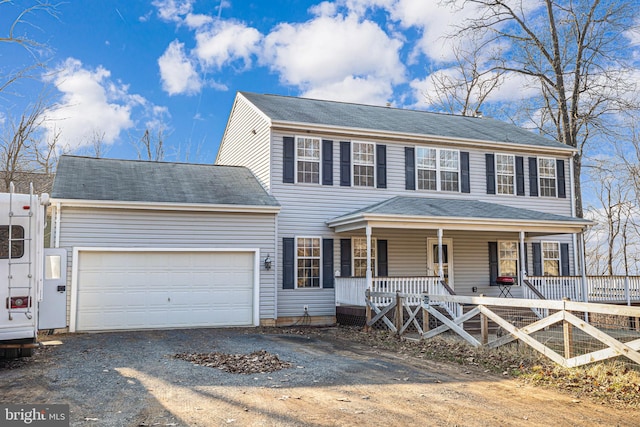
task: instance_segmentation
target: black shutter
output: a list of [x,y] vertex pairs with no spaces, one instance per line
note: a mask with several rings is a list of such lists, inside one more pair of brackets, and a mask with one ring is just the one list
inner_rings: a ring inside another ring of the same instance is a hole
[[350,142],[340,142],[340,186],[351,186],[351,153]]
[[524,164],[523,157],[519,156],[515,156],[516,176],[516,194],[519,196],[525,196],[525,185]]
[[352,275],[351,270],[352,272],[351,265],[351,239],[340,239],[340,261],[341,277],[349,277]]
[[469,152],[460,152],[461,172],[461,193],[470,193],[470,185],[469,162]]
[[333,185],[333,141],[329,140],[322,140],[322,185]]
[[289,137],[285,136],[283,139],[283,183],[295,183],[295,142],[294,137]]
[[542,276],[542,262],[541,243],[532,243],[533,257],[533,276]]
[[294,238],[283,238],[283,289],[294,289],[294,275],[295,243]]
[[486,154],[486,190],[487,194],[496,194],[495,171],[495,161],[494,154]]
[[557,193],[559,198],[566,198],[565,174],[564,160],[559,160],[559,158],[556,162],[557,184]]
[[529,176],[530,196],[538,196],[538,186],[537,163],[537,158],[533,157],[529,157]]
[[570,269],[569,248],[569,244],[565,243],[561,243],[560,248],[561,276],[570,276]]
[[377,240],[377,268],[378,270],[377,275],[381,277],[388,277],[388,244],[387,240]]
[[488,242],[489,258],[490,285],[495,287],[496,283],[498,275],[498,249],[497,242]]
[[408,190],[416,190],[415,177],[415,148],[411,147],[405,147],[405,188]]
[[524,243],[524,257],[523,257],[525,265],[525,270],[527,273],[527,275],[530,275],[529,267],[528,254],[527,243]]
[[322,286],[324,288],[334,288],[334,253],[333,249],[334,241],[333,239],[322,239],[322,277],[323,275]]
[[382,145],[378,144],[376,147],[376,164],[377,184],[377,188],[387,188],[387,179],[386,168],[387,170],[386,161],[386,145]]

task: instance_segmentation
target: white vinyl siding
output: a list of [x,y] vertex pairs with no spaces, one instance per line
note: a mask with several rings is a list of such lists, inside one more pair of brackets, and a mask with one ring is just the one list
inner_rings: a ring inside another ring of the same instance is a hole
[[352,178],[353,186],[358,187],[375,187],[375,144],[364,142],[352,142]]
[[[275,242],[275,215],[271,214],[188,212],[113,209],[74,208],[63,206],[61,214],[60,247],[68,250],[68,290],[71,290],[71,266],[73,247],[88,247],[209,248],[256,248],[260,250],[261,258],[276,253]],[[275,273],[274,268],[268,271],[261,267],[260,274],[260,319],[272,319],[275,315]]]
[[296,137],[296,174],[298,183],[312,183],[316,184],[320,183],[321,142],[319,138],[303,137]]
[[556,197],[557,193],[556,192],[557,186],[556,179],[556,160],[552,158],[548,158],[538,157],[538,170],[539,188],[540,196],[545,197]]
[[496,184],[497,194],[507,195],[511,195],[515,194],[515,155],[496,154],[495,157]]
[[440,149],[428,147],[416,147],[416,168],[418,189],[423,190],[427,190],[449,192],[460,192],[460,160],[459,151],[447,149]]

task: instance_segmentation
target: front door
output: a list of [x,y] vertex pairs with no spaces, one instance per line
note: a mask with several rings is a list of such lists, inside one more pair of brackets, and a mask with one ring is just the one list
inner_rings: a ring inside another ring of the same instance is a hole
[[[442,238],[442,253],[443,255],[442,266],[444,274],[444,281],[452,288],[454,287],[453,272],[453,252],[452,239],[448,238]],[[427,266],[429,275],[437,276],[439,273],[439,263],[438,238],[427,238]]]

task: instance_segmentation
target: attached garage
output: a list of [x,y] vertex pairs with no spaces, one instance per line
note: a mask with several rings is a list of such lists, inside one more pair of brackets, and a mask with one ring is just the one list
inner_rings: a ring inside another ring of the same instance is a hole
[[67,326],[71,332],[209,327],[274,325],[277,317],[276,221],[280,207],[275,198],[268,194],[248,168],[238,167],[89,158],[64,155],[59,161],[52,193],[52,247],[67,250]]
[[219,249],[214,251],[186,249],[181,250],[149,249],[133,250],[129,249],[79,248],[76,252],[77,261],[73,273],[75,280],[73,287],[70,331],[101,331],[108,330],[240,326],[259,325],[259,307],[257,251]]

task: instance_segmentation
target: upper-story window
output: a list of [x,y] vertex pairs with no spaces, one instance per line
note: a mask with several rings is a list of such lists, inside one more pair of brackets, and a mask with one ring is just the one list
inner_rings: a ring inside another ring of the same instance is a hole
[[424,147],[416,147],[416,164],[418,185],[418,189],[442,191],[451,191],[456,192],[460,191],[460,154],[458,150],[441,149]]
[[319,138],[303,137],[296,137],[296,154],[297,182],[302,183],[314,183],[316,184],[320,182],[320,164],[321,154],[320,147],[321,143]]
[[499,154],[495,154],[496,172],[497,194],[512,195],[515,193],[515,158],[513,155]]
[[375,187],[375,144],[363,142],[352,142],[353,174],[353,185],[356,186]]
[[538,172],[539,180],[540,196],[547,197],[556,197],[556,190],[557,186],[556,181],[556,160],[552,158],[538,158]]

